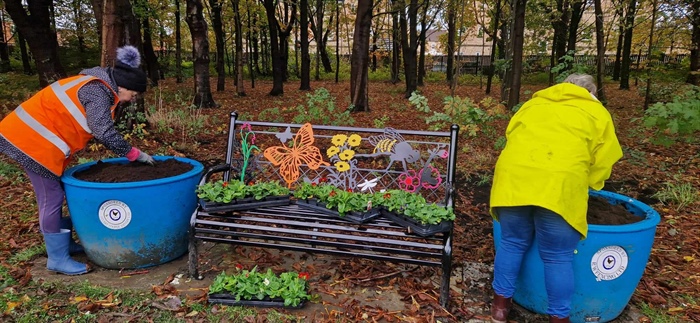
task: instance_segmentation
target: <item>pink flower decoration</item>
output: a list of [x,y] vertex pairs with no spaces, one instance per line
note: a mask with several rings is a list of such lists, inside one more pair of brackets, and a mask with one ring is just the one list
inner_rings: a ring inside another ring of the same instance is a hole
[[443,159],[448,157],[448,151],[446,150],[442,150],[442,154],[440,155],[441,159],[442,157]]
[[[429,169],[430,167],[431,177],[432,177],[437,179],[437,183],[434,185],[430,185],[430,183],[423,182],[421,185],[425,188],[430,189],[434,189],[440,186],[442,182],[442,178],[438,169],[437,169],[431,165],[428,165]],[[426,168],[422,168],[418,175],[419,178],[423,178],[423,172]]]
[[415,174],[417,173],[413,170],[408,170],[407,172],[403,173],[398,176],[398,184],[401,189],[411,193],[416,192],[420,185],[420,177]]
[[252,128],[250,124],[246,122],[246,123],[243,124],[241,129],[244,130],[248,129],[247,130],[247,131],[252,132]]

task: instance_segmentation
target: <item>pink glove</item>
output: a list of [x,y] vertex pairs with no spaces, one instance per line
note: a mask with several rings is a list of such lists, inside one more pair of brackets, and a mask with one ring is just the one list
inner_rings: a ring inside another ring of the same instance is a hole
[[131,147],[133,148],[126,154],[126,158],[130,161],[137,161],[151,165],[154,165],[154,159],[149,155],[148,154],[141,151],[135,147]]

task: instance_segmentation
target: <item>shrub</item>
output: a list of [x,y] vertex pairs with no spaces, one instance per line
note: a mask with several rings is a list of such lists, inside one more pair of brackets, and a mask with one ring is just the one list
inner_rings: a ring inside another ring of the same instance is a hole
[[697,140],[695,135],[700,129],[700,87],[695,86],[680,96],[675,96],[672,102],[664,103],[660,102],[653,105],[646,110],[643,119],[645,127],[654,129],[655,135],[652,139],[653,142],[665,145],[670,145],[675,139],[682,139],[691,142]]
[[307,94],[307,98],[308,98],[306,107],[302,105],[297,106],[297,110],[298,114],[293,118],[293,122],[300,124],[307,123],[313,123],[331,125],[354,125],[354,120],[350,114],[350,110],[346,109],[345,111],[339,112],[335,104],[335,98],[324,88],[319,88],[312,94]]

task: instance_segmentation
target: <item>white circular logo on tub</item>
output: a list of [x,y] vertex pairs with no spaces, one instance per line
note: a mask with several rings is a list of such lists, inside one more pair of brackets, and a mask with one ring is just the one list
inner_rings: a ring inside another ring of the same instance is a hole
[[591,262],[591,269],[596,278],[597,281],[608,280],[612,280],[621,276],[627,268],[628,264],[628,256],[625,250],[619,246],[607,246],[598,250],[593,256]]
[[125,227],[130,223],[132,214],[130,209],[128,205],[120,201],[116,200],[108,200],[101,205],[99,209],[99,217],[102,224],[108,228],[115,230],[121,229]]

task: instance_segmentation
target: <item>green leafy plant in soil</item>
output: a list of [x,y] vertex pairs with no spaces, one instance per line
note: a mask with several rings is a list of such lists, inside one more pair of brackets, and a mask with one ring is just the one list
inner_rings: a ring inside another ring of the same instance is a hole
[[229,203],[234,200],[243,198],[252,197],[257,200],[261,200],[269,196],[281,196],[290,194],[290,190],[276,181],[251,183],[247,185],[238,180],[227,181],[219,180],[214,182],[209,182],[199,186],[196,191],[198,197],[210,202],[223,203]]
[[240,265],[236,265],[237,274],[227,274],[223,272],[216,277],[212,283],[209,290],[210,295],[213,294],[225,293],[230,294],[235,297],[237,301],[244,300],[264,300],[268,298],[272,300],[280,298],[284,300],[284,306],[289,306],[296,307],[303,301],[311,298],[307,291],[307,280],[309,277],[309,273],[285,272],[277,275],[270,269],[263,273],[257,271],[257,266],[250,270],[246,270]]

